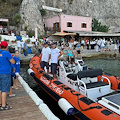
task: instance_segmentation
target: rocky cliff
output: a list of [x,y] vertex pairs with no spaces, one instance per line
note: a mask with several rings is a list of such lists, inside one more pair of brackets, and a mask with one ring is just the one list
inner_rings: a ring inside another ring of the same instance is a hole
[[[38,28],[41,34],[43,34],[44,30],[43,31],[44,26],[44,22],[43,20],[44,18],[60,14],[76,15],[81,16],[89,16],[97,19],[104,24],[110,26],[110,29],[112,29],[116,27],[120,27],[120,6],[120,0],[92,0],[92,3],[87,0],[23,0],[20,10],[20,13],[24,22],[24,23],[22,27],[24,28],[24,26],[28,25],[29,27],[29,28],[33,29],[36,27]],[[46,5],[51,7],[60,8],[64,11],[61,13],[53,12],[51,11],[47,11],[47,14],[43,17],[41,14],[40,10],[42,9],[42,5]]]

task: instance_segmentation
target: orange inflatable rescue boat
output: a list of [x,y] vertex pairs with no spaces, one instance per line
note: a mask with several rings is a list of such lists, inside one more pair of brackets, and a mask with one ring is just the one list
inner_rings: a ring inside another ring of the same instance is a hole
[[93,69],[87,70],[87,66],[85,65],[83,60],[75,60],[75,63],[71,64],[66,61],[62,60],[59,61],[58,77],[55,79],[48,74],[42,70],[40,66],[41,56],[34,56],[31,60],[29,65],[30,69],[28,69],[28,73],[32,76],[39,86],[44,90],[53,98],[58,102],[58,104],[63,111],[68,115],[73,115],[79,120],[120,120],[120,90],[119,92],[120,86],[120,79],[103,73],[101,69]]

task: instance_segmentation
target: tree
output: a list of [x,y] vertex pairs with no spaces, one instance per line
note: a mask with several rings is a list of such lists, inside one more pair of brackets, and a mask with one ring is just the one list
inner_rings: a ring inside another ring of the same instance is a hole
[[69,0],[69,4],[72,4],[74,0]]
[[46,15],[46,10],[42,9],[40,11],[42,16]]
[[108,32],[109,28],[108,26],[104,25],[102,25],[100,21],[99,23],[98,20],[94,18],[92,21],[92,31],[104,32]]
[[21,18],[20,14],[16,14],[14,17],[14,20],[17,26],[18,25],[21,23]]

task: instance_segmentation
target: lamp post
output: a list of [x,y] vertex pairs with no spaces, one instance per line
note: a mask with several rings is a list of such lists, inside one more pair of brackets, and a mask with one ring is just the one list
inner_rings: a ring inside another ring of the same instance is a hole
[[[91,0],[89,0],[89,2],[92,6],[93,1]],[[91,6],[91,11],[92,11],[92,7]],[[92,16],[92,12],[91,13],[91,18]]]
[[[92,13],[93,9],[92,11],[92,5],[93,1],[91,0],[89,0],[89,2],[91,5],[91,19],[92,17]],[[91,24],[91,30],[92,28],[92,22]],[[89,42],[90,44],[90,41]]]
[[[92,12],[93,11],[92,6],[93,1],[91,0],[87,1],[91,4],[91,19],[93,17]],[[91,26],[92,28],[92,24],[91,22]]]

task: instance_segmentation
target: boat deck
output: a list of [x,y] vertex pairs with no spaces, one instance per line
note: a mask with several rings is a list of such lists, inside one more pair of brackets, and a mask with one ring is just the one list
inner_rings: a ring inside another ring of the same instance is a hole
[[117,94],[105,97],[105,99],[106,99],[114,103],[115,103],[115,104],[120,106],[120,100],[119,102],[120,98],[120,93],[118,94]]
[[35,104],[29,96],[25,91],[23,87],[19,84],[19,86],[20,86],[18,90],[13,90],[13,93],[17,94],[16,95],[16,97],[12,97],[12,98],[7,97],[7,103],[14,108],[10,109],[12,110],[0,111],[0,120],[47,120],[40,110],[39,110],[38,106],[35,105]]

